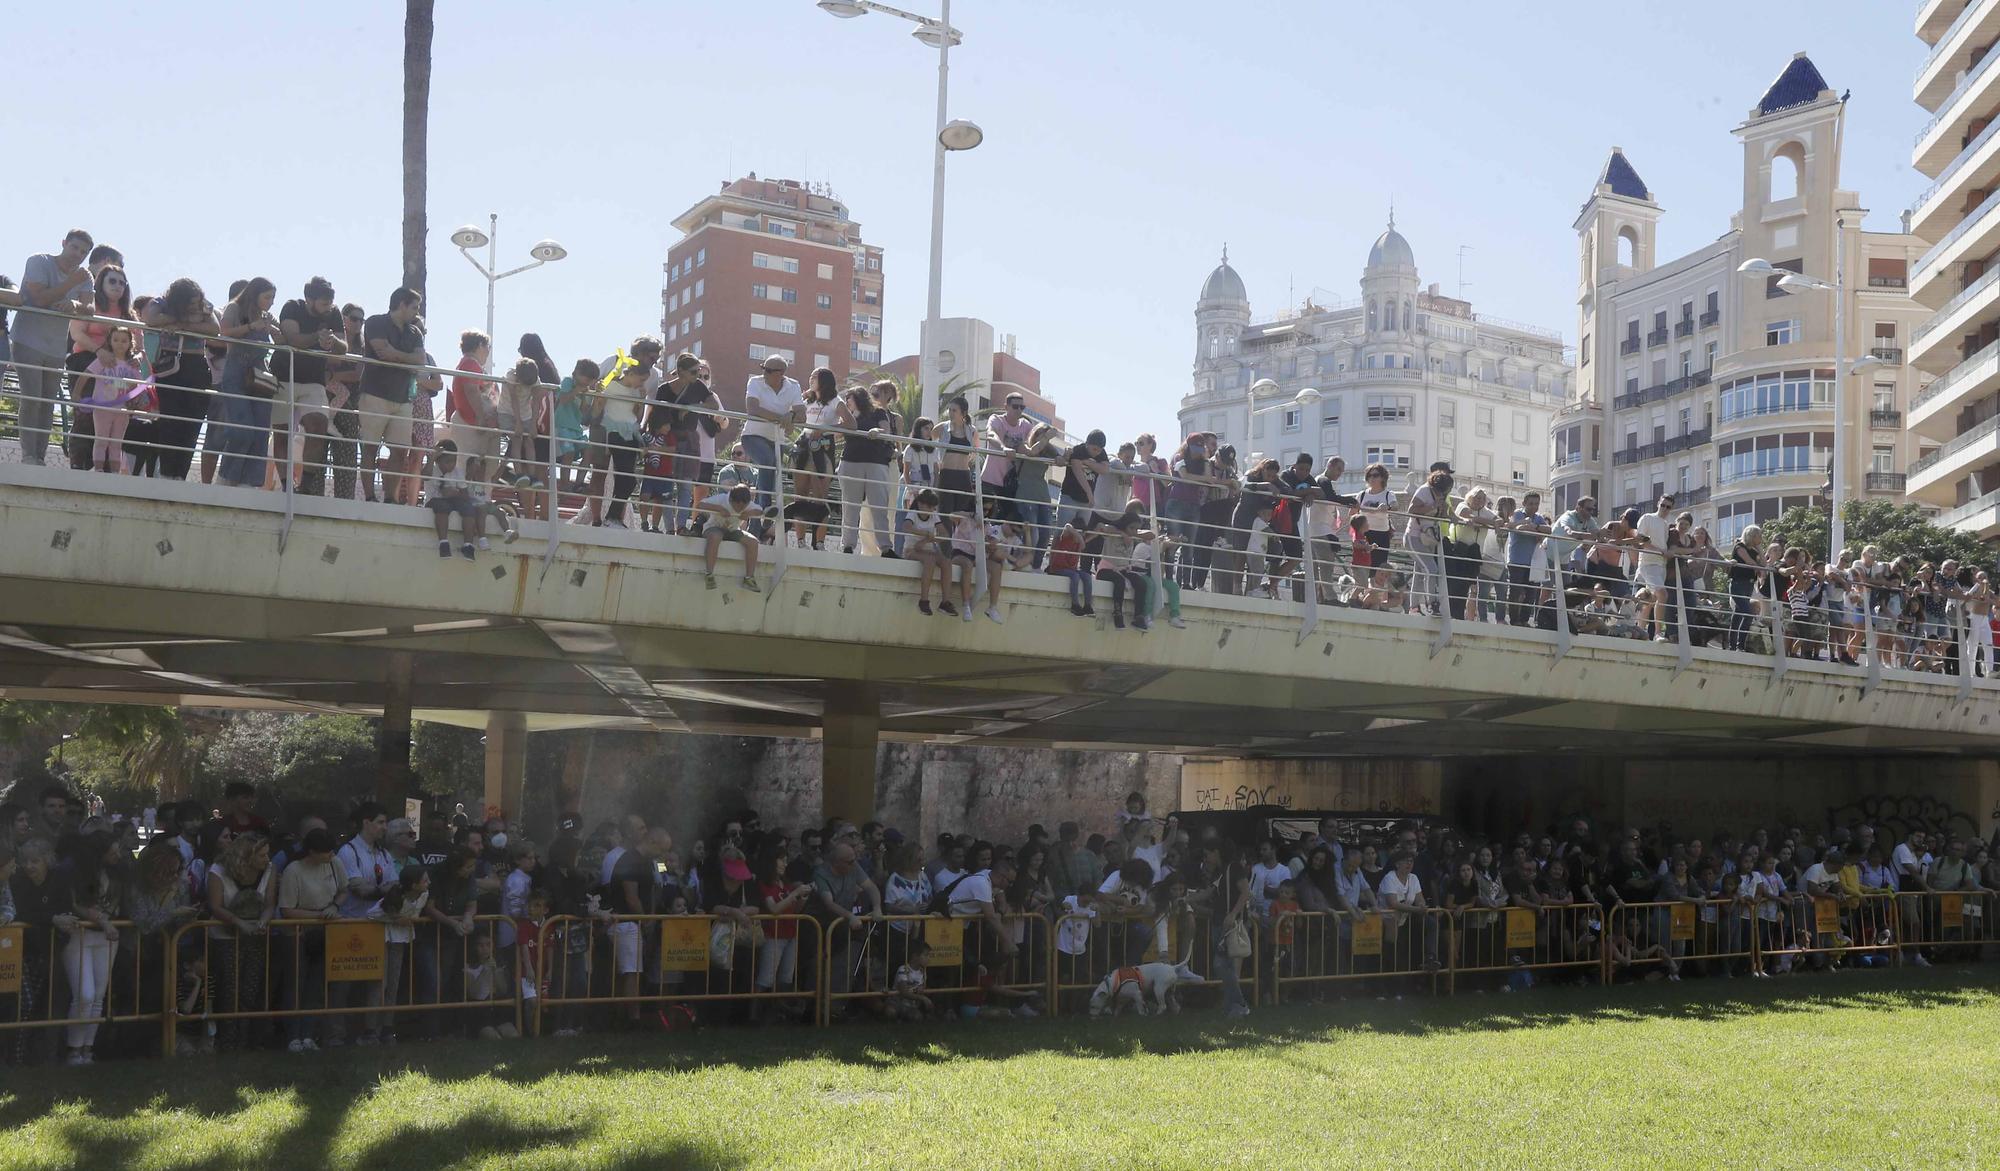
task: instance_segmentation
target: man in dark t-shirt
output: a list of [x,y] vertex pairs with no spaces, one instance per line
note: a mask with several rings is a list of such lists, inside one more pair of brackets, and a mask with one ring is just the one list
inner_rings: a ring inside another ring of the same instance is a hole
[[372,464],[372,453],[386,443],[391,453],[384,477],[385,499],[398,500],[403,468],[410,467],[411,409],[413,372],[402,368],[425,364],[423,333],[416,323],[422,297],[411,289],[399,289],[391,296],[389,312],[366,318],[362,333],[364,357],[372,360],[363,366],[358,389],[359,425],[363,468]]

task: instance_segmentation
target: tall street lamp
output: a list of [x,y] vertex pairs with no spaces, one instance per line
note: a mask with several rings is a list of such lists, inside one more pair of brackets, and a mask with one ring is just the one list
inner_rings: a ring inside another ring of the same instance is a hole
[[[531,263],[504,271],[497,271],[497,214],[489,214],[489,230],[482,230],[469,223],[451,233],[450,240],[485,279],[487,284],[486,335],[492,340],[495,328],[495,287],[498,281],[567,257],[567,250],[555,240],[545,239],[535,244],[530,250]],[[489,252],[484,264],[469,251],[484,246]],[[486,373],[491,373],[493,368],[490,355]]]
[[983,130],[967,120],[947,120],[948,55],[950,47],[962,41],[962,34],[949,24],[950,0],[941,0],[941,15],[936,20],[870,0],[818,0],[818,7],[836,17],[848,20],[874,11],[896,16],[917,24],[912,36],[938,51],[938,79],[927,309],[920,351],[920,377],[922,384],[922,414],[938,418],[938,372],[931,352],[939,342],[945,162],[947,152],[971,150],[983,142]]
[[1318,404],[1323,398],[1322,392],[1316,388],[1307,386],[1290,399],[1284,399],[1259,407],[1258,402],[1260,397],[1267,397],[1280,389],[1274,380],[1265,378],[1256,380],[1249,388],[1247,399],[1245,446],[1253,442],[1255,416],[1295,407],[1303,411]]
[[1832,282],[1777,267],[1763,258],[1749,258],[1737,267],[1738,274],[1765,277],[1778,276],[1778,287],[1790,292],[1817,291],[1833,292],[1835,301],[1834,321],[1835,381],[1833,391],[1835,422],[1832,464],[1828,482],[1828,493],[1831,503],[1829,561],[1836,560],[1844,544],[1844,521],[1841,510],[1842,495],[1847,479],[1845,460],[1847,418],[1846,378],[1888,364],[1871,354],[1848,361],[1845,352],[1845,319],[1847,315],[1847,300],[1845,292],[1844,223],[1836,222],[1835,278]]

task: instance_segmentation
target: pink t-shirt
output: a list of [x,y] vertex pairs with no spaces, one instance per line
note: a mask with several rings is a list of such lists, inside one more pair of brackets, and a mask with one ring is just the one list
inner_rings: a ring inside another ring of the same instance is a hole
[[[1145,477],[1135,476],[1132,480],[1133,497],[1149,509],[1152,507],[1155,481]],[[1169,472],[1169,466],[1164,458],[1155,455],[1150,457],[1141,457],[1137,462],[1140,470],[1163,475]]]
[[[1018,422],[1013,422],[1004,413],[991,416],[989,426],[991,433],[998,438],[1024,444],[1035,424],[1034,420],[1024,413]],[[997,486],[1003,484],[1014,463],[1012,456],[988,455],[981,475],[984,483]]]

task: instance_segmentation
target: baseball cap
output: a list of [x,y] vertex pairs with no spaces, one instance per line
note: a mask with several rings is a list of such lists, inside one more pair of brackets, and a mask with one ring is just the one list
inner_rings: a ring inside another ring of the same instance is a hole
[[751,879],[752,873],[750,869],[741,859],[732,857],[722,860],[721,871],[724,877],[734,881],[747,881]]

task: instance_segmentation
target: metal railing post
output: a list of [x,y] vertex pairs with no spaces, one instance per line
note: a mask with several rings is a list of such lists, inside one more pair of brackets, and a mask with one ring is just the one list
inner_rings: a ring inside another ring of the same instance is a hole
[[1431,554],[1433,570],[1427,575],[1432,579],[1432,590],[1439,620],[1439,631],[1431,646],[1430,657],[1434,658],[1450,644],[1453,630],[1446,584],[1441,529],[1436,542],[1436,550]]
[[[1557,622],[1555,658],[1559,661],[1569,652],[1573,641],[1573,630],[1568,607],[1569,595],[1568,584],[1564,577],[1561,562],[1556,553],[1555,540],[1544,540],[1543,548],[1548,560],[1551,579],[1555,584],[1554,595]],[[1477,590],[1480,583],[1475,579],[1471,589]]]
[[[1304,595],[1300,629],[1294,646],[1301,644],[1311,635],[1319,620],[1316,554],[1316,539],[1311,530],[1309,502],[1300,500],[1295,508],[1301,540]],[[1163,489],[1157,481],[1154,488],[1155,496]]]
[[298,438],[295,383],[289,378],[284,381],[287,406],[287,425],[285,430],[284,457],[282,480],[284,499],[284,511],[278,539],[278,552],[283,555],[294,519],[294,477],[296,470],[293,454],[293,444],[296,439],[302,450],[305,440]]
[[1153,578],[1153,587],[1149,601],[1148,616],[1149,621],[1158,618],[1165,609],[1164,566],[1163,542],[1166,535],[1160,524],[1158,509],[1158,498],[1162,490],[1161,482],[1149,481],[1148,501],[1148,526],[1155,535],[1151,545],[1151,567]]
[[983,487],[984,458],[978,460],[979,466],[972,470],[971,478],[973,483],[975,510],[975,530],[974,545],[975,571],[974,596],[972,604],[976,605],[987,596],[988,578],[985,502]]
[[1868,657],[1867,672],[1863,687],[1863,696],[1869,695],[1880,684],[1882,675],[1882,653],[1876,641],[1871,591],[1863,587],[1865,647]]
[[1788,664],[1784,634],[1785,621],[1782,604],[1777,591],[1776,573],[1767,574],[1768,598],[1771,604],[1770,620],[1774,643],[1774,653],[1772,682],[1781,682],[1785,676]]
[[560,502],[558,468],[558,449],[560,442],[556,426],[554,397],[560,388],[537,384],[546,402],[549,428],[548,457],[546,465],[546,502],[544,520],[548,533],[546,545],[542,560],[541,577],[545,577],[555,558],[559,545]]
[[1970,624],[1966,606],[1962,600],[1957,608],[1952,627],[1956,638],[1959,675],[1957,701],[1963,703],[1969,698],[1973,689],[1973,665],[1970,650]]
[[[773,446],[773,457],[775,464],[771,514],[766,517],[766,531],[773,532],[772,549],[772,573],[769,586],[771,592],[775,593],[787,569],[785,507],[785,487],[784,428],[781,423],[778,428],[778,439]],[[842,484],[843,501],[848,490],[848,485]],[[838,466],[834,470],[838,476]]]
[[1685,586],[1686,566],[1689,559],[1684,559],[1675,573],[1674,583],[1677,621],[1677,664],[1675,670],[1676,677],[1692,664],[1692,645],[1690,635],[1690,617]]

